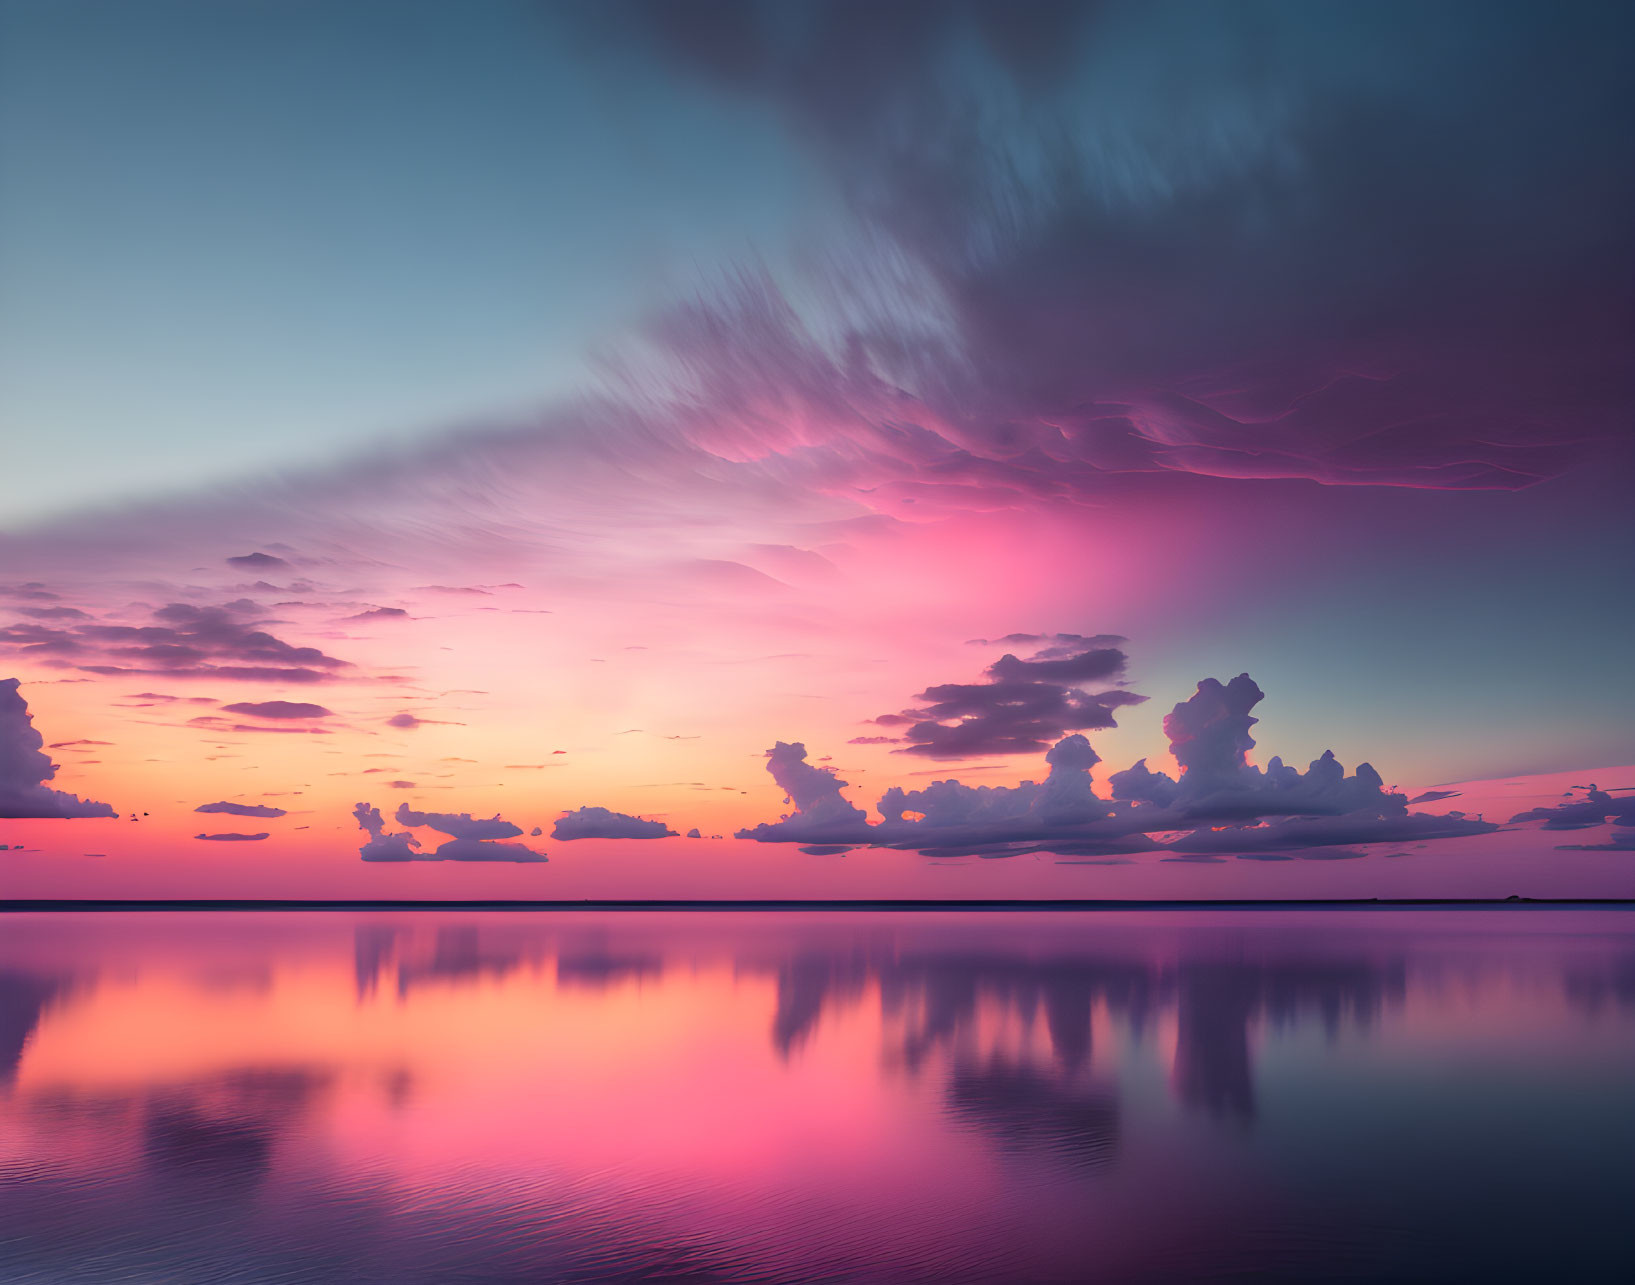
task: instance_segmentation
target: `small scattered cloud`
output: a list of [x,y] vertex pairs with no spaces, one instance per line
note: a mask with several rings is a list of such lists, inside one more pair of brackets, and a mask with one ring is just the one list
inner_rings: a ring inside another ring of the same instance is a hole
[[442,720],[422,718],[411,712],[401,712],[391,717],[386,720],[387,725],[401,730],[412,730],[425,725],[441,725],[464,726],[465,724],[451,720]]
[[287,568],[290,564],[282,558],[262,552],[257,551],[245,555],[231,556],[225,559],[228,564],[241,569],[260,570]]
[[333,716],[333,711],[314,703],[272,700],[260,702],[237,702],[223,706],[226,711],[243,715],[271,719],[313,719]]
[[270,837],[269,832],[260,832],[251,834],[228,832],[213,834],[200,833],[193,836],[197,840],[223,842],[250,842],[266,840]]
[[599,839],[645,839],[674,837],[676,833],[661,822],[616,812],[598,806],[586,806],[566,813],[553,825],[552,837],[558,840]]
[[251,805],[224,801],[202,804],[193,810],[198,813],[216,813],[247,817],[266,818],[276,818],[286,816],[287,812],[283,809],[268,805]]

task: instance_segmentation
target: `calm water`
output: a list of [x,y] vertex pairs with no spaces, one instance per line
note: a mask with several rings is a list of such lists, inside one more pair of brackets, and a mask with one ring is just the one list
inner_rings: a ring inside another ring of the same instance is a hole
[[235,914],[0,916],[0,1281],[1110,1280],[1317,1279],[1625,1280],[1635,1253],[1635,915],[1617,911],[1508,910],[967,914]]

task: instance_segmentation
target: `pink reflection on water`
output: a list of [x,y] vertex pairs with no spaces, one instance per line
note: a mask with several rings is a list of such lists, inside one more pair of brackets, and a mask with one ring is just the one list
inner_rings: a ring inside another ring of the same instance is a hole
[[[23,1250],[59,1267],[100,1239],[160,1257],[176,1279],[209,1279],[232,1254],[287,1256],[410,1280],[479,1269],[585,1276],[687,1270],[708,1278],[882,1275],[984,1278],[1058,1273],[1088,1255],[1131,1276],[1180,1274],[1194,1252],[1249,1253],[1238,1241],[1245,1224],[1310,1216],[1290,1193],[1316,1139],[1345,1139],[1362,1119],[1408,1162],[1446,1168],[1456,1157],[1414,1157],[1413,1113],[1437,1108],[1452,1081],[1492,1109],[1459,1125],[1477,1133],[1525,1108],[1548,1116],[1568,1094],[1600,1105],[1635,1065],[1635,939],[1623,911],[961,913],[956,914],[134,914],[5,916],[0,953],[0,1208],[32,1228]],[[1307,1182],[1345,1187],[1356,1154],[1340,1149]],[[1577,1117],[1554,1123],[1529,1145],[1582,1145]],[[1324,1225],[1329,1246],[1364,1233],[1341,1217]],[[1433,1203],[1422,1215],[1457,1223],[1466,1209]],[[235,1252],[203,1226],[233,1229]]]

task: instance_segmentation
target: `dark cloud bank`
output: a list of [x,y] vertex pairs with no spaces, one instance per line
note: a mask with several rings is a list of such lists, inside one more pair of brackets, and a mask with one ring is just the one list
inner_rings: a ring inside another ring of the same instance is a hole
[[622,41],[636,35],[656,58],[766,111],[830,171],[869,231],[823,265],[827,305],[797,304],[771,275],[746,274],[655,323],[654,337],[701,408],[697,439],[758,455],[779,451],[835,478],[892,480],[954,504],[1101,493],[1120,475],[1176,474],[1448,489],[1522,489],[1624,438],[1635,391],[1630,369],[1635,193],[1630,165],[1635,84],[1621,64],[1635,25],[1624,5],[1168,3],[1159,22],[1148,4],[848,4],[614,0],[589,10]]
[[1148,769],[1144,760],[1109,777],[1110,798],[1097,794],[1091,774],[1099,758],[1082,732],[1065,735],[1044,755],[1050,770],[1042,782],[1026,781],[1015,787],[968,785],[952,778],[915,790],[889,789],[876,804],[881,821],[871,824],[867,812],[847,799],[835,770],[808,763],[804,745],[779,742],[767,753],[769,771],[795,809],[780,820],[739,831],[739,838],[810,845],[870,844],[917,849],[932,855],[1011,855],[1031,851],[1092,855],[1167,849],[1200,859],[1216,853],[1271,853],[1281,849],[1438,838],[1491,832],[1498,827],[1455,811],[1444,815],[1409,812],[1406,796],[1385,790],[1380,774],[1364,763],[1350,776],[1329,751],[1302,772],[1274,756],[1263,769],[1250,764],[1252,710],[1264,695],[1246,674],[1225,683],[1205,678],[1191,698],[1176,705],[1163,723],[1181,772],[1179,779]]

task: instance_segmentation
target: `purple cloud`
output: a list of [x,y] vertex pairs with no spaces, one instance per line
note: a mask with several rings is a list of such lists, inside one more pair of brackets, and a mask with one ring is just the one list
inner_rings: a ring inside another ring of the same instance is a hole
[[456,837],[442,844],[429,855],[418,858],[424,860],[444,860],[476,862],[544,863],[547,859],[545,855],[519,844]]
[[270,836],[268,832],[261,832],[250,834],[229,832],[214,834],[199,833],[194,836],[195,840],[226,842],[247,842],[267,840]]
[[283,809],[267,805],[250,805],[223,801],[204,804],[193,809],[198,813],[216,813],[247,817],[268,818],[276,818],[286,816],[287,812]]
[[45,657],[95,675],[158,674],[168,678],[218,677],[248,681],[318,682],[351,665],[314,647],[292,645],[255,626],[256,604],[242,600],[213,607],[174,602],[151,612],[152,624],[71,623],[58,626],[23,624],[0,628],[0,646],[23,656]]
[[236,702],[222,707],[229,712],[268,719],[307,719],[331,717],[333,712],[325,707],[312,703],[272,700],[261,702]]
[[290,566],[284,559],[258,551],[249,554],[229,557],[225,560],[229,565],[243,569],[255,570],[284,568]]
[[439,861],[534,863],[546,863],[547,857],[520,844],[494,842],[490,835],[502,838],[522,832],[495,817],[491,822],[475,821],[468,815],[414,813],[401,804],[398,811],[399,821],[409,825],[427,825],[455,836],[430,853],[419,852],[419,839],[407,832],[386,832],[383,815],[369,803],[357,803],[353,814],[368,837],[359,853],[363,860],[373,862]]
[[1191,698],[1174,706],[1164,725],[1184,771],[1178,782],[1141,764],[1111,777],[1111,798],[1097,794],[1090,774],[1100,759],[1082,734],[1066,735],[1045,754],[1050,771],[1042,782],[1025,781],[1015,787],[971,785],[950,778],[913,791],[892,787],[878,801],[879,823],[845,799],[835,773],[807,763],[804,745],[779,743],[768,755],[768,766],[796,808],[778,821],[739,831],[738,838],[816,844],[868,844],[915,848],[929,855],[1010,855],[1037,850],[1085,855],[1150,850],[1159,846],[1148,835],[1187,832],[1163,845],[1185,855],[1391,841],[1398,842],[1490,832],[1498,827],[1456,812],[1443,816],[1409,813],[1405,796],[1385,790],[1377,771],[1363,763],[1350,777],[1329,751],[1302,773],[1273,757],[1264,770],[1249,764],[1251,711],[1263,695],[1246,674],[1226,684],[1206,678]]
[[556,821],[551,836],[559,840],[596,839],[649,839],[675,836],[675,832],[660,822],[616,812],[597,806],[585,806],[573,811],[569,811]]
[[359,825],[369,836],[359,853],[364,861],[407,861],[417,859],[415,850],[420,847],[418,838],[409,832],[386,833],[384,818],[378,809],[367,803],[359,802],[353,810]]
[[[1255,742],[1249,730],[1259,721],[1249,713],[1265,696],[1246,673],[1224,684],[1212,678],[1202,680],[1192,697],[1174,706],[1163,722],[1173,755],[1182,768],[1181,780],[1148,770],[1144,760],[1109,779],[1115,801],[1145,808],[1173,823],[1228,823],[1276,816],[1369,819],[1381,839],[1423,838],[1406,822],[1408,801],[1404,795],[1385,791],[1382,778],[1370,764],[1362,763],[1350,777],[1330,750],[1310,764],[1304,774],[1274,755],[1263,770],[1250,764],[1247,757]],[[1464,820],[1460,812],[1447,832],[1474,832],[1471,827],[1493,828],[1490,824]]]
[[437,720],[421,718],[411,712],[402,712],[387,719],[387,725],[399,729],[410,730],[427,725],[441,725],[464,726],[465,724],[451,720]]
[[114,810],[105,803],[83,800],[73,794],[49,788],[45,783],[54,777],[58,767],[44,751],[44,737],[35,729],[16,678],[0,680],[0,818],[75,818],[116,816]]
[[1622,825],[1635,825],[1635,787],[1613,787],[1623,798],[1614,797],[1613,791],[1604,790],[1593,784],[1571,788],[1586,792],[1583,798],[1548,807],[1539,807],[1517,814],[1511,818],[1511,824],[1540,820],[1546,829],[1555,830],[1583,828],[1604,824],[1609,821]]
[[737,833],[740,838],[817,840],[833,833],[848,837],[867,833],[867,814],[844,797],[842,792],[848,783],[840,779],[835,769],[807,763],[805,744],[778,742],[766,754],[768,771],[785,793],[794,810],[775,823],[765,824]]
[[1034,654],[1026,660],[1008,652],[986,669],[987,682],[932,686],[915,697],[925,705],[874,719],[877,724],[905,727],[906,746],[897,752],[942,760],[986,755],[1038,753],[1070,731],[1115,727],[1114,709],[1142,702],[1147,698],[1118,688],[1086,693],[1079,684],[1110,682],[1123,674],[1126,658],[1121,650],[1101,643],[1124,640],[1099,637],[1012,635],[1033,645]]
[[432,828],[457,838],[477,840],[491,840],[520,836],[523,832],[520,828],[498,816],[487,819],[475,819],[468,813],[455,814],[449,813],[421,812],[412,810],[407,803],[401,803],[395,814],[398,823],[407,826]]

